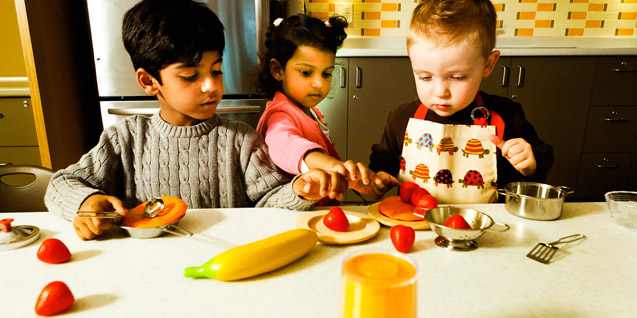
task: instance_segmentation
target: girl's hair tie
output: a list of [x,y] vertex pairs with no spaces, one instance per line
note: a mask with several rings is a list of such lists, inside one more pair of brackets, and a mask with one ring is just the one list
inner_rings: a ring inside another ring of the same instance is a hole
[[329,21],[325,21],[325,25],[328,27],[331,27],[331,25]]
[[277,18],[277,19],[273,21],[273,25],[276,27],[278,27],[283,20],[283,18]]

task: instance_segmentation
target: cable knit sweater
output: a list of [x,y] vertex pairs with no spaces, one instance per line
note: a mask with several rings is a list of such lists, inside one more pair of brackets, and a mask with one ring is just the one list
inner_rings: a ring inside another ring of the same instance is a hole
[[149,118],[144,116],[132,116],[118,122],[103,132],[97,145],[81,158],[79,162],[55,173],[51,180],[45,196],[45,203],[49,211],[71,221],[86,198],[94,194],[107,194],[120,198],[126,207],[131,208],[151,198],[164,195],[180,197],[191,208],[224,208],[254,206],[261,207],[277,207],[298,210],[309,210],[316,201],[308,201],[294,193],[290,182],[271,161],[262,138],[252,127],[245,123],[226,119],[215,115],[211,118],[194,126],[173,126],[164,121],[158,113]]

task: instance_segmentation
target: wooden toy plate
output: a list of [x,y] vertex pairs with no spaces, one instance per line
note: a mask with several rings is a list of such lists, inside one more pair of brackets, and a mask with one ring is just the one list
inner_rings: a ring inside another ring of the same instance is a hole
[[382,224],[390,227],[396,225],[403,225],[412,227],[415,230],[426,230],[430,229],[429,223],[423,219],[422,221],[405,221],[393,219],[386,216],[379,212],[378,207],[380,205],[380,201],[369,206],[367,212],[368,214]]
[[340,232],[331,230],[324,225],[323,218],[330,211],[327,210],[323,211],[319,211],[306,213],[297,219],[296,224],[297,228],[309,229],[316,232],[320,241],[330,244],[349,244],[358,243],[369,239],[375,236],[378,232],[380,228],[380,224],[373,218],[365,214],[344,210],[350,224],[350,226],[347,232]]

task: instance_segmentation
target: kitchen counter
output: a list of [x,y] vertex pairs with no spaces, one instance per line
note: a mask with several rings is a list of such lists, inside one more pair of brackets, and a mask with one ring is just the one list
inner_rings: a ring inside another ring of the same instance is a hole
[[[119,230],[112,230],[99,240],[80,241],[69,223],[46,213],[3,213],[1,218],[15,218],[13,225],[35,225],[41,228],[41,237],[36,243],[14,250],[0,251],[2,317],[35,317],[34,307],[38,294],[45,285],[54,280],[65,281],[77,298],[67,316],[74,317],[317,317],[338,317],[339,309],[341,263],[346,255],[354,251],[376,248],[393,250],[388,227],[382,226],[376,237],[358,244],[339,246],[319,244],[304,257],[282,269],[246,280],[235,282],[183,278],[184,267],[202,264],[226,249],[270,236],[294,228],[296,219],[304,213],[277,209],[242,208],[189,210],[178,226],[196,234],[190,238],[172,235],[149,239],[128,238]],[[470,205],[491,216],[496,222],[509,224],[508,232],[487,232],[477,240],[478,249],[467,252],[450,251],[435,245],[433,231],[417,231],[415,244],[408,256],[416,261],[418,268],[418,317],[633,317],[637,309],[637,252],[637,232],[615,225],[603,202],[593,203],[566,203],[562,217],[554,221],[534,221],[515,217],[507,212],[503,204]],[[524,256],[539,242],[550,242],[575,233],[586,234],[586,239],[563,245],[548,266],[534,261]],[[41,240],[52,237],[61,239],[74,255],[68,263],[54,265],[43,263],[35,257]],[[345,210],[367,212],[366,206],[347,206]]]
[[[637,55],[637,37],[595,38],[538,37],[528,37],[506,38],[496,39],[496,49],[501,51],[502,56],[604,56],[627,55]],[[359,37],[354,36],[346,38],[342,47],[337,52],[337,57],[407,56],[406,43],[405,37]]]

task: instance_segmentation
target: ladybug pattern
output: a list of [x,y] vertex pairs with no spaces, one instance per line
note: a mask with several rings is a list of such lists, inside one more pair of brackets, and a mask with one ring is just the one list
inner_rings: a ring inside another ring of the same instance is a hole
[[422,179],[424,183],[427,183],[429,178],[429,169],[427,165],[423,164],[418,164],[415,169],[415,171],[410,170],[409,172],[412,177],[414,180],[418,179]]
[[469,139],[466,144],[465,149],[462,149],[463,155],[465,157],[469,158],[469,155],[477,155],[480,159],[484,158],[484,154],[489,154],[489,150],[488,149],[484,149],[482,143],[477,139]]
[[476,186],[478,190],[479,189],[483,189],[484,187],[484,181],[482,175],[476,170],[469,170],[465,175],[464,179],[459,179],[458,183],[462,183],[462,187],[465,188],[469,186]]
[[416,145],[419,150],[423,147],[428,148],[430,152],[433,151],[433,147],[434,147],[432,135],[429,133],[425,133],[417,140]]
[[443,137],[439,142],[437,146],[437,154],[440,155],[442,151],[443,152],[447,152],[451,155],[458,150],[458,147],[455,147],[452,138],[448,137]]
[[447,169],[441,169],[441,170],[437,172],[434,178],[434,185],[438,187],[438,184],[445,184],[448,188],[452,187],[453,181],[454,183],[451,171]]
[[402,157],[401,156],[400,165],[400,170],[402,174],[403,172],[403,175],[406,171],[406,160]]

